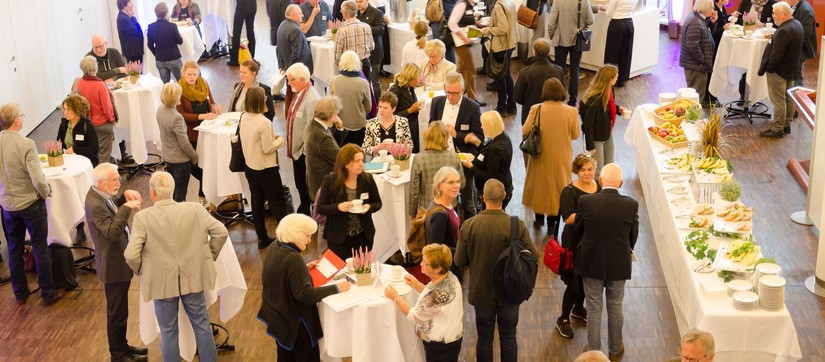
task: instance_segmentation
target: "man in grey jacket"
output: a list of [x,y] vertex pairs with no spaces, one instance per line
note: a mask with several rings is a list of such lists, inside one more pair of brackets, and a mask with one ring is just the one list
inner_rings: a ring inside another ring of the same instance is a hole
[[688,14],[683,24],[679,65],[684,68],[685,78],[688,87],[695,89],[699,95],[699,101],[706,102],[708,79],[713,70],[714,54],[714,41],[707,20],[717,17],[712,0],[697,0],[694,4],[692,13]]
[[155,312],[161,331],[161,353],[164,361],[180,360],[177,318],[179,303],[182,303],[194,330],[200,361],[217,361],[217,353],[210,326],[204,291],[215,288],[216,274],[214,263],[223,247],[228,235],[226,228],[197,203],[178,203],[171,199],[176,182],[169,173],[158,171],[151,176],[149,194],[154,206],[138,212],[134,218],[131,237],[124,254],[127,263],[141,279],[141,292],[145,301],[154,300]]
[[0,123],[3,129],[0,133],[0,193],[0,204],[5,232],[8,240],[10,277],[15,298],[19,305],[25,304],[30,294],[27,278],[24,269],[23,253],[26,232],[29,232],[33,249],[39,287],[44,306],[50,306],[62,298],[63,293],[56,290],[52,274],[52,267],[47,245],[48,225],[45,198],[51,196],[51,190],[42,171],[34,141],[25,137],[19,133],[23,126],[24,114],[20,112],[19,106],[13,103],[0,106]]
[[[568,105],[575,106],[577,102],[580,64],[583,52],[575,50],[576,37],[578,28],[586,28],[594,23],[594,15],[600,8],[596,6],[591,6],[589,0],[560,0],[554,2],[549,14],[547,29],[547,35],[550,39],[555,52],[555,63],[564,70],[569,55],[570,60],[568,93],[569,93]],[[528,113],[523,109],[521,113]]]

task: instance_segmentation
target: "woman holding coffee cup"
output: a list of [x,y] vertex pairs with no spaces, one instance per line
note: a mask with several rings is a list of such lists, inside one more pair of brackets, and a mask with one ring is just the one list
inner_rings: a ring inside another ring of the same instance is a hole
[[361,148],[353,144],[346,144],[338,154],[333,172],[325,177],[316,201],[319,214],[327,216],[323,237],[327,240],[329,249],[344,260],[352,256],[352,249],[362,247],[372,249],[375,229],[372,219],[372,213],[379,211],[383,205],[374,180],[370,174],[363,172],[364,153]]
[[[403,117],[394,115],[398,103],[398,99],[396,95],[389,92],[382,94],[379,100],[378,117],[371,119],[367,122],[363,146],[365,152],[370,155],[375,155],[382,150],[388,150],[393,143],[403,143],[413,147],[413,144],[409,124],[407,119]],[[390,139],[390,143],[385,141]]]

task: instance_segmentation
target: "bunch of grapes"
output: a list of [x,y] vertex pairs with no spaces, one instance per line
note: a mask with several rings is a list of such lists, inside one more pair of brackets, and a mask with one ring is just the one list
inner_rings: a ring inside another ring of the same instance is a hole
[[677,107],[674,111],[675,116],[679,117],[683,116],[686,112],[686,109],[682,107]]

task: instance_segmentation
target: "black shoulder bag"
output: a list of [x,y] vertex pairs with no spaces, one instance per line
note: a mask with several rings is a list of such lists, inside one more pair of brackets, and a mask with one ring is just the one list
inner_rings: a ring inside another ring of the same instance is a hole
[[592,31],[586,27],[582,29],[581,26],[581,0],[578,1],[577,22],[577,31],[575,45],[574,47],[575,51],[582,52],[589,51],[591,46]]
[[537,117],[536,122],[534,122],[528,135],[524,137],[520,145],[521,150],[529,155],[534,156],[540,155],[542,151],[541,144],[540,118],[541,112],[541,104],[537,111]]
[[231,156],[229,166],[230,172],[243,172],[245,169],[245,158],[242,147],[240,134],[241,120],[243,113],[239,119],[238,125],[235,136],[236,140],[231,143]]

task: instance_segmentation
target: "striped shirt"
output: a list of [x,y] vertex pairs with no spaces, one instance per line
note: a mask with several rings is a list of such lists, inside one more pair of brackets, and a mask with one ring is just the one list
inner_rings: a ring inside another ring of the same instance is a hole
[[371,29],[369,25],[360,21],[356,18],[351,18],[344,22],[337,32],[337,37],[335,53],[335,63],[337,66],[344,51],[351,50],[356,52],[361,60],[369,58],[371,52],[375,46]]

